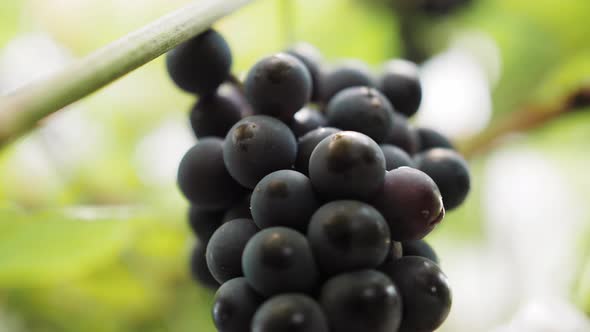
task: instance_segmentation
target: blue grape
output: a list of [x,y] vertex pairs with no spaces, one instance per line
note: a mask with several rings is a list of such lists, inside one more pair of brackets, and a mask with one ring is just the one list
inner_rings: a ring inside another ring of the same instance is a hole
[[263,230],[256,234],[247,244],[242,257],[242,263],[244,274],[250,285],[259,293],[265,296],[270,296],[282,293],[293,292],[312,292],[317,285],[319,278],[316,264],[308,241],[300,232],[284,227],[271,227]]
[[321,291],[320,302],[328,319],[332,332],[357,332],[361,331],[380,332],[390,332],[397,331],[402,317],[402,297],[393,282],[383,273],[373,270],[363,270],[339,275],[332,278],[325,283]]
[[242,276],[243,274],[241,262],[244,249],[249,240],[258,232],[258,228],[251,219],[236,219],[223,224],[223,225],[215,231],[208,244],[206,252],[207,266],[216,280],[220,283]]
[[213,137],[209,137],[201,140],[193,147],[187,151],[179,166],[178,173],[178,185],[184,196],[196,206],[205,209],[215,210],[229,207],[244,194],[245,190],[234,180],[226,168],[224,163],[223,152],[223,140]]
[[359,86],[365,86],[370,87],[374,86],[373,77],[368,67],[364,63],[357,61],[346,61],[329,70],[325,71],[322,83],[322,101],[327,104],[337,93],[347,88]]
[[389,171],[403,166],[416,168],[416,166],[413,160],[407,152],[396,146],[387,144],[382,144],[380,146],[385,158],[386,166],[386,170]]
[[313,299],[303,294],[290,293],[278,295],[267,300],[257,311],[252,322],[252,332],[330,332],[326,318],[319,304]]
[[321,196],[327,199],[349,199],[368,200],[382,187],[385,174],[385,162],[383,154],[378,145],[369,137],[361,133],[350,131],[344,131],[332,135],[324,139],[315,148],[310,158],[309,169],[310,178],[315,189]]
[[470,190],[470,175],[468,165],[461,155],[454,150],[439,148],[435,148],[426,151],[416,156],[416,163],[418,168],[430,176],[435,182],[440,190],[442,196],[445,209],[450,211],[460,206],[466,198]]
[[252,319],[255,313],[263,302],[264,298],[258,294],[251,288],[243,277],[238,277],[225,282],[217,291],[214,300],[212,314],[214,323],[219,332],[249,332]]
[[223,156],[227,169],[234,179],[247,188],[253,189],[264,176],[278,170],[291,168],[297,155],[297,142],[291,130],[282,122],[272,117],[258,115],[244,118],[234,125],[226,137],[223,149]]
[[450,149],[454,150],[454,147],[447,137],[437,131],[433,129],[427,128],[418,128],[417,131],[419,146],[418,152],[423,152],[435,148],[443,148]]
[[419,73],[416,64],[406,60],[397,59],[388,61],[384,66],[378,82],[379,88],[388,99],[397,111],[409,117],[413,115],[418,111],[422,98],[422,89],[419,77]]
[[252,106],[255,113],[260,114],[273,116],[281,119],[286,122],[290,121],[295,113],[310,101],[312,90],[312,83],[309,71],[302,62],[295,57],[285,53],[280,53],[265,58],[256,63],[249,72],[244,83],[245,94]]
[[339,128],[343,130],[348,130],[360,132],[370,137],[375,141],[379,143],[383,141],[390,133],[393,123],[393,108],[389,101],[376,89],[365,87],[351,87],[338,92],[329,102],[326,109],[327,122],[329,126]]
[[332,201],[324,205],[315,212],[309,225],[308,238],[321,271],[329,275],[367,268],[375,268],[384,261],[391,249],[390,231],[386,221],[376,209],[368,204],[356,201],[344,201]]
[[204,95],[214,92],[229,76],[232,63],[232,55],[229,46],[223,37],[214,30],[210,29],[185,42],[169,52],[166,57],[166,63],[169,75],[178,87],[188,92]]
[[400,332],[428,332],[436,330],[445,320],[449,314],[452,303],[452,293],[446,276],[435,263],[425,258],[416,256],[407,256],[399,259],[390,264],[385,272],[393,281],[398,288],[402,298],[404,306],[402,322],[400,328]]
[[251,210],[254,221],[261,229],[277,226],[286,226],[300,231],[305,232],[310,219],[312,215],[319,206],[319,202],[316,196],[309,178],[298,172],[291,170],[281,170],[272,173],[263,178],[254,189],[251,200]]

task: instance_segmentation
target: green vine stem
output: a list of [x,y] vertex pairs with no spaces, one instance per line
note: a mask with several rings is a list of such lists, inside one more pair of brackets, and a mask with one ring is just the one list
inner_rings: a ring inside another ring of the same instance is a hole
[[77,61],[65,69],[45,79],[31,84],[9,95],[0,97],[0,147],[5,145],[33,129],[40,120],[72,103],[85,97],[152,60],[210,27],[215,22],[254,0],[198,0],[112,43],[83,59]]
[[481,133],[458,144],[459,149],[466,158],[472,158],[493,148],[507,135],[518,132],[522,132],[540,127],[576,110],[590,106],[590,86],[582,86],[551,105],[529,105],[516,112],[508,114],[497,120],[488,128]]

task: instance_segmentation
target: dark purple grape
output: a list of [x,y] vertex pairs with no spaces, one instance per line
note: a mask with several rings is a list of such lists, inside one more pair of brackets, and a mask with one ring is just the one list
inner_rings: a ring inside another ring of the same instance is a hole
[[291,168],[297,155],[297,142],[291,130],[282,122],[272,117],[259,115],[244,118],[233,126],[226,138],[223,148],[223,155],[226,167],[234,179],[247,188],[253,189],[263,177],[277,170]]
[[198,238],[201,242],[207,243],[215,231],[222,224],[222,220],[224,213],[223,211],[213,211],[204,209],[194,206],[190,206],[188,213],[189,226],[193,232]]
[[426,151],[416,156],[416,163],[418,168],[430,176],[436,183],[442,195],[445,208],[448,211],[455,209],[463,203],[467,196],[470,190],[470,175],[467,162],[454,150],[439,148],[434,148]]
[[428,128],[419,128],[415,131],[417,131],[419,146],[418,152],[423,152],[434,148],[438,148],[455,149],[451,142],[443,135],[435,130]]
[[391,248],[389,228],[386,221],[377,210],[368,204],[356,201],[334,201],[324,205],[314,213],[309,225],[308,238],[320,270],[329,275],[367,268],[375,268],[384,261]]
[[213,209],[217,210],[229,207],[244,194],[245,190],[234,180],[224,165],[223,150],[223,140],[216,138],[210,137],[202,139],[193,147],[187,151],[179,166],[178,175],[178,185],[184,196],[196,206],[205,209]]
[[326,332],[330,331],[326,318],[319,304],[313,299],[305,295],[292,293],[293,294],[284,294],[273,297],[266,301],[257,311],[252,322],[252,332]]
[[392,129],[393,117],[393,108],[388,99],[375,89],[367,87],[351,87],[338,92],[330,101],[327,106],[326,111],[327,122],[329,126],[339,128],[343,130],[348,130],[360,132],[370,137],[375,141],[379,143],[383,141],[390,133]]
[[320,100],[321,95],[322,75],[321,67],[323,60],[322,56],[316,48],[310,44],[306,43],[297,43],[290,48],[287,53],[296,57],[306,66],[310,74],[313,86],[311,100],[315,102]]
[[347,61],[325,72],[322,85],[322,101],[327,104],[337,93],[347,88],[358,86],[368,86],[370,87],[374,86],[372,75],[368,67],[364,63],[357,61]]
[[308,177],[296,171],[290,170],[281,170],[272,173],[263,178],[257,185],[253,192],[251,202],[251,211],[255,222],[261,229],[278,226],[282,226],[289,227],[304,232],[306,231],[312,214],[316,211],[320,204],[317,199],[310,181]]
[[413,115],[418,111],[422,98],[422,90],[417,65],[409,61],[396,59],[387,62],[383,67],[378,84],[379,88],[392,104],[395,110],[409,117]]
[[299,138],[298,145],[298,152],[295,164],[295,169],[303,174],[308,175],[309,173],[309,161],[312,153],[315,148],[321,141],[327,137],[340,131],[339,129],[327,127],[323,127],[311,131],[303,136]]
[[402,298],[393,282],[383,273],[372,270],[363,270],[336,276],[326,282],[321,290],[320,302],[328,320],[332,332],[357,332],[361,331],[380,332],[390,332],[397,331],[402,317]]
[[409,155],[413,155],[418,151],[419,145],[419,139],[417,131],[413,127],[408,121],[407,117],[400,113],[394,111],[393,116],[393,120],[392,129],[389,135],[385,140],[384,143],[396,146],[406,151]]
[[422,240],[416,240],[410,241],[403,242],[403,256],[416,256],[423,257],[429,259],[439,265],[439,258],[434,250],[426,241]]
[[215,231],[208,244],[206,254],[207,264],[211,273],[218,282],[222,283],[234,278],[239,277],[243,275],[241,263],[242,254],[247,243],[259,230],[252,220],[248,219],[235,219],[224,224]]
[[190,116],[190,122],[194,133],[197,138],[212,136],[224,138],[231,127],[242,118],[242,104],[238,103],[236,99],[217,92],[200,97],[198,102],[191,111]]
[[416,167],[413,159],[409,156],[407,152],[396,146],[387,144],[382,144],[380,146],[385,158],[386,166],[386,170],[389,171],[401,167],[406,166],[415,168]]
[[250,332],[250,328],[253,316],[260,306],[265,300],[254,291],[243,277],[239,277],[230,280],[224,283],[217,291],[215,295],[212,313],[213,320],[216,327],[220,332]]
[[442,220],[445,214],[441,195],[434,181],[426,174],[419,170],[407,167],[401,167],[387,172],[382,190],[375,196],[373,204],[384,216],[390,227],[393,241],[403,241],[421,239],[433,230]]
[[215,290],[219,288],[219,284],[212,275],[207,265],[206,258],[206,244],[200,241],[198,241],[191,254],[190,259],[190,269],[193,280],[194,280],[204,287]]
[[267,57],[259,61],[249,72],[244,83],[245,93],[256,114],[262,114],[277,117],[286,122],[290,122],[294,114],[309,102],[312,90],[312,83],[309,71],[302,62],[295,57],[284,53],[280,53],[275,55]]
[[327,199],[351,199],[368,200],[382,187],[385,174],[385,162],[383,154],[378,145],[369,137],[361,133],[350,131],[344,131],[332,135],[324,139],[315,148],[310,158],[309,169],[310,178],[315,189],[321,196]]
[[259,293],[265,296],[270,296],[282,293],[293,292],[310,292],[316,287],[319,280],[318,272],[310,246],[305,236],[294,230],[284,227],[273,227],[261,231],[252,238],[246,246],[242,259],[242,263],[244,274],[250,285]]
[[169,75],[178,87],[188,92],[204,95],[214,92],[229,76],[232,63],[232,55],[229,46],[225,40],[220,34],[210,29],[171,50],[166,57],[166,62]]
[[247,194],[242,198],[235,203],[232,207],[225,212],[222,219],[222,223],[224,223],[236,219],[253,219],[251,214],[250,207],[251,194]]
[[296,137],[300,137],[315,129],[322,127],[326,124],[326,120],[323,114],[317,110],[309,107],[305,107],[297,112],[294,116],[293,120],[290,126],[292,130]]
[[390,264],[385,272],[393,281],[398,288],[403,300],[404,309],[402,323],[400,327],[400,332],[428,332],[436,330],[445,320],[449,314],[452,302],[452,295],[447,278],[437,265],[433,262],[425,258],[416,256],[408,256],[399,259]]

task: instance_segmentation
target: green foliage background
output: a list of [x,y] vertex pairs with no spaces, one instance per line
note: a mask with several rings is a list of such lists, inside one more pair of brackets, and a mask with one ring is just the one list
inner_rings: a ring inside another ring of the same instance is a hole
[[[26,139],[0,152],[0,331],[73,331],[104,332],[127,331],[213,331],[209,316],[212,293],[191,283],[186,264],[193,240],[185,223],[186,204],[172,182],[167,186],[147,186],[139,178],[131,160],[138,141],[168,118],[185,116],[194,99],[176,90],[167,79],[161,58],[80,103],[82,110],[106,130],[105,140],[89,159],[77,165],[68,176],[49,180],[32,174],[23,174],[13,158]],[[523,103],[552,101],[590,78],[590,25],[588,21],[590,2],[586,0],[479,0],[477,5],[446,20],[432,20],[422,30],[423,44],[433,52],[443,49],[450,36],[462,29],[483,31],[497,41],[503,60],[502,76],[494,92],[495,118],[514,111]],[[0,5],[0,48],[21,32],[45,31],[77,56],[81,56],[181,5],[187,0],[163,1],[152,0],[130,5],[125,12],[111,2],[84,0],[75,8],[63,8],[42,0],[1,0]],[[328,59],[358,57],[374,65],[401,53],[400,37],[395,17],[381,7],[354,0],[299,0],[295,14],[297,37],[318,45]],[[590,131],[590,114],[579,112],[527,136],[525,143],[543,150],[566,174],[579,195],[590,197],[589,153]],[[236,72],[243,72],[261,56],[279,50],[284,46],[277,1],[261,0],[217,24],[217,28],[223,32],[234,50]],[[481,174],[486,155],[472,161],[475,182],[473,193],[465,206],[449,215],[445,223],[433,236],[433,242],[468,242],[481,240]],[[590,261],[580,260],[579,285],[572,290],[572,298],[590,314]],[[580,248],[588,247],[590,236],[580,236]]]

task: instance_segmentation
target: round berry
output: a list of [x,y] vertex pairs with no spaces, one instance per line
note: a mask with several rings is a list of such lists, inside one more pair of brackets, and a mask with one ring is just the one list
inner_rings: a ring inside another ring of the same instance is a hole
[[452,295],[447,278],[437,265],[433,262],[423,257],[411,256],[407,256],[394,261],[384,272],[391,278],[398,288],[402,298],[404,306],[402,323],[400,327],[400,331],[409,332],[427,332],[436,330],[445,320],[449,314],[452,302]]
[[224,283],[216,292],[213,305],[212,315],[214,323],[218,330],[224,332],[248,332],[253,316],[263,302],[265,300],[251,288],[243,277],[238,277],[230,280]]
[[308,177],[296,171],[290,170],[280,170],[272,173],[263,178],[254,189],[251,200],[251,210],[255,223],[262,229],[277,226],[286,226],[300,231],[305,232],[312,214],[317,210],[319,204],[310,181]]
[[390,103],[380,92],[375,89],[366,87],[352,87],[338,92],[330,101],[326,109],[328,125],[345,130],[357,131],[370,137],[377,142],[381,142],[389,135],[392,128],[393,118],[393,108]]
[[210,29],[169,51],[166,57],[166,63],[169,75],[178,87],[188,92],[203,95],[214,92],[229,76],[232,63],[232,58],[231,51],[228,44],[220,34]]
[[360,331],[383,332],[397,331],[402,317],[402,298],[393,282],[383,273],[372,270],[362,270],[336,276],[327,281],[322,288],[321,292],[320,301],[330,325],[332,332],[356,332]]
[[385,160],[382,152],[378,145],[369,137],[361,133],[350,131],[345,131],[331,135],[320,142],[314,150],[310,158],[309,169],[310,178],[314,187],[322,197],[329,199],[349,199],[368,200],[382,187],[385,174]]
[[356,201],[334,201],[324,205],[314,213],[309,225],[308,238],[318,264],[322,272],[331,275],[341,272],[346,272],[366,268],[375,268],[384,261],[391,248],[389,228],[385,220],[377,210],[368,204]]
[[194,133],[197,138],[201,138],[211,136],[224,138],[231,127],[242,118],[242,114],[241,105],[233,98],[217,93],[213,93],[200,97],[198,102],[191,111],[190,116],[190,123]]
[[258,232],[258,229],[252,220],[246,219],[235,219],[224,224],[218,229],[214,233],[207,246],[206,257],[209,269],[216,280],[221,283],[243,275],[241,261],[244,248],[249,240]]
[[451,142],[443,135],[437,131],[433,129],[427,128],[419,128],[415,131],[417,131],[419,147],[418,151],[423,152],[434,148],[438,148],[455,149]]
[[401,167],[387,172],[381,191],[376,195],[373,204],[384,216],[390,227],[393,241],[403,241],[421,239],[433,230],[442,220],[445,214],[441,195],[434,181],[427,175],[419,170],[407,167]]
[[422,98],[422,90],[417,65],[409,61],[396,59],[388,62],[384,65],[383,70],[378,83],[379,88],[392,104],[395,110],[409,117],[413,115],[418,111]]
[[347,88],[359,86],[374,86],[372,75],[369,68],[364,63],[357,61],[347,61],[327,71],[324,76],[322,86],[322,101],[327,104],[337,93]]
[[180,163],[178,171],[178,185],[185,197],[195,205],[201,208],[208,209],[221,209],[229,207],[244,194],[244,190],[232,177],[226,168],[223,156],[223,140],[217,138],[209,137],[200,140],[195,146],[188,150]]
[[282,122],[272,117],[259,115],[244,118],[233,126],[227,136],[223,148],[223,155],[226,167],[233,178],[245,187],[253,189],[264,176],[278,170],[291,168],[297,155],[297,142],[291,130]]
[[308,70],[302,62],[295,57],[284,53],[280,53],[261,60],[251,69],[246,78],[244,85],[245,93],[256,114],[262,114],[277,117],[287,122],[291,120],[294,114],[306,104],[310,100],[312,89],[312,81]]
[[407,152],[396,146],[387,144],[382,144],[380,146],[385,158],[386,166],[386,170],[389,171],[403,166],[410,167],[414,167],[415,169],[415,164],[413,160]]
[[271,298],[262,305],[255,314],[252,324],[252,332],[326,332],[330,331],[325,315],[317,302],[308,296],[301,294],[282,294]]
[[458,153],[453,150],[440,148],[434,148],[426,151],[416,156],[416,163],[418,168],[427,174],[434,180],[438,187],[443,198],[443,202],[446,210],[451,210],[456,208],[462,204],[466,198],[470,190],[470,178],[469,169],[466,161]]
[[319,276],[313,255],[307,239],[300,232],[284,227],[273,227],[261,231],[252,238],[246,246],[242,259],[242,263],[244,274],[250,285],[259,293],[265,296],[269,296],[289,292],[311,292],[317,285]]

